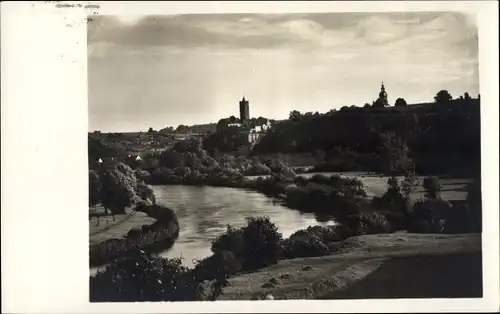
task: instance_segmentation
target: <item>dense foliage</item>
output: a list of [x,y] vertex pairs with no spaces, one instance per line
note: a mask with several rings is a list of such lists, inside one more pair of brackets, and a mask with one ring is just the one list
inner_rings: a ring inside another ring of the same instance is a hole
[[289,119],[276,124],[254,149],[256,154],[281,152],[286,153],[309,152],[320,149],[326,152],[326,162],[330,164],[329,171],[344,171],[361,169],[371,171],[383,171],[382,157],[379,153],[379,148],[385,140],[383,134],[394,134],[406,142],[418,173],[431,173],[470,174],[479,172],[480,158],[480,108],[478,99],[464,99],[450,100],[445,94],[440,93],[436,103],[385,108],[353,108],[347,107],[343,110],[314,115],[302,115],[297,111],[292,112]]
[[294,176],[295,172],[280,160],[251,157],[224,155],[216,153],[209,154],[202,146],[200,140],[188,140],[176,143],[173,147],[156,156],[155,155],[145,156],[143,160],[136,165],[135,176],[149,184],[177,184],[223,186],[234,187],[245,187],[246,183],[245,176],[269,175],[274,173],[286,176]]
[[197,300],[199,297],[199,283],[196,282],[189,270],[181,265],[181,259],[168,259],[159,257],[143,255],[137,256],[115,261],[106,267],[105,271],[99,273],[94,277],[90,277],[90,300],[94,302],[126,302],[149,301],[184,301]]
[[101,165],[100,171],[89,170],[89,200],[91,207],[101,203],[106,211],[111,210],[111,214],[123,214],[126,207],[130,207],[144,201],[151,203],[155,203],[154,192],[145,183],[137,178],[133,170],[126,164],[119,162]]
[[100,196],[101,184],[98,173],[94,170],[90,170],[89,173],[89,206],[92,207],[96,206],[100,201]]

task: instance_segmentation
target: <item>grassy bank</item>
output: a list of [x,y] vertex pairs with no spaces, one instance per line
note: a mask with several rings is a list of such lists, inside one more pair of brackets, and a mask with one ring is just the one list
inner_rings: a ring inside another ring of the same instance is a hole
[[103,211],[98,208],[99,216],[94,216],[89,219],[89,242],[91,246],[107,240],[114,239],[124,238],[131,229],[135,228],[139,228],[144,225],[150,225],[157,221],[146,214],[142,212],[138,212],[129,207],[125,209],[125,214],[115,215],[114,221],[111,215],[104,215]]
[[[251,300],[271,292],[275,299],[288,299],[385,298],[482,297],[481,239],[479,234],[456,235],[442,235],[395,233],[397,234],[356,236],[345,240],[334,255],[318,257],[298,258],[290,260],[283,260],[276,264],[248,274],[243,274],[229,279],[229,283],[223,290],[219,300]],[[460,274],[460,284],[456,283],[456,274]]]
[[138,228],[134,228],[128,229],[127,234],[123,237],[123,232],[126,226],[122,226],[117,230],[122,234],[122,238],[109,238],[109,233],[104,236],[108,238],[101,242],[97,242],[94,235],[94,241],[92,241],[89,249],[90,267],[100,266],[113,260],[130,256],[136,253],[138,249],[145,250],[149,252],[158,252],[171,248],[179,234],[179,224],[174,212],[170,209],[155,205],[139,205],[134,209],[141,215],[146,215],[151,218],[154,222],[150,224],[145,224]]

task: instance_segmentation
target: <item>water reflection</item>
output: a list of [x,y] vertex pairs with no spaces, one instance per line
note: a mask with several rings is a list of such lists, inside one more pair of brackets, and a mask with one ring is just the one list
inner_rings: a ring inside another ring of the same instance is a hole
[[158,203],[169,207],[176,211],[180,225],[180,235],[173,248],[161,255],[165,257],[183,257],[186,266],[193,266],[193,259],[200,259],[210,255],[211,241],[226,230],[228,224],[234,227],[241,227],[246,225],[246,218],[253,216],[268,216],[277,226],[284,237],[290,236],[293,232],[311,225],[328,224],[328,222],[319,223],[313,214],[305,214],[289,209],[261,194],[256,192],[232,188],[216,187],[172,186],[152,186]]

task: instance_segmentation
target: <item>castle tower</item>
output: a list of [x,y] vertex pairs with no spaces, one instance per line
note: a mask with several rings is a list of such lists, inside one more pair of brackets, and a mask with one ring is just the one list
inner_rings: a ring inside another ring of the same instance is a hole
[[244,96],[241,101],[239,103],[240,118],[240,122],[244,122],[244,121],[249,119],[250,118],[249,113],[249,104],[248,100],[244,99],[246,98]]

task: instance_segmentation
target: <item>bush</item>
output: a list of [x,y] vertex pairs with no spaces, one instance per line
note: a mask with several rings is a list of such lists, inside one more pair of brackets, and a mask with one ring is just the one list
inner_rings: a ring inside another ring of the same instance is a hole
[[458,201],[452,203],[452,208],[449,215],[445,221],[444,228],[443,232],[448,234],[465,233],[477,231],[477,227],[476,222],[473,217],[472,213],[467,203]]
[[326,176],[322,174],[314,174],[310,179],[309,181],[315,183],[319,184],[323,184],[328,185],[330,182],[329,178]]
[[450,203],[440,199],[426,199],[424,200],[419,200],[414,204],[412,212],[409,217],[410,223],[408,231],[416,233],[442,233],[444,230],[444,226],[447,218],[452,213]]
[[146,182],[150,183],[152,176],[150,172],[149,174],[149,171],[141,169],[136,169],[134,172],[135,175],[137,179]]
[[148,204],[155,204],[156,202],[156,198],[154,194],[154,192],[151,187],[143,183],[138,183],[137,188],[137,193],[141,199],[142,200],[143,200]]
[[283,257],[288,259],[302,257],[310,257],[328,255],[334,252],[336,248],[335,242],[340,241],[342,238],[337,231],[337,226],[314,226],[306,229],[297,231],[288,238],[284,240],[282,244],[283,248]]
[[308,182],[307,178],[306,178],[302,176],[296,176],[294,179],[294,184],[299,187],[304,187],[306,186]]
[[247,170],[245,170],[244,174],[248,176],[268,175],[272,173],[272,170],[267,166],[263,164],[259,163],[255,163],[249,167]]
[[327,186],[313,183],[308,183],[305,188],[305,197],[302,201],[304,204],[312,208],[323,208],[328,207],[330,199],[330,195],[332,192],[332,188]]
[[282,244],[283,246],[283,258],[290,259],[304,257],[311,257],[329,255],[330,251],[328,247],[318,236],[312,235],[307,235],[309,236],[285,239]]
[[275,176],[270,176],[272,177],[264,178],[260,177],[258,178],[254,181],[248,184],[248,187],[267,195],[278,195],[282,193],[283,193],[283,189],[280,188],[279,183],[281,179]]
[[229,251],[233,253],[236,258],[244,258],[244,248],[243,229],[237,229],[232,227],[228,225],[226,232],[217,237],[213,242],[212,240],[211,251],[214,253]]
[[269,217],[252,217],[247,219],[248,225],[243,228],[244,252],[244,261],[243,265],[245,269],[256,269],[276,264],[280,255],[280,243],[282,239],[282,234],[278,232],[276,225],[270,221]]
[[132,228],[127,234],[127,238],[132,238],[140,236],[142,233],[141,229],[137,228]]
[[347,197],[340,192],[335,190],[330,196],[331,200],[332,211],[331,212],[335,217],[337,221],[341,222],[347,217],[353,215],[357,215],[362,210],[365,205],[363,200],[357,198]]
[[306,229],[300,230],[291,235],[290,238],[296,238],[307,237],[308,235],[312,235],[318,237],[321,241],[326,243],[338,241],[342,239],[338,232],[340,228],[337,226],[311,226]]
[[197,281],[201,282],[207,280],[223,280],[227,279],[241,270],[242,266],[241,261],[237,259],[231,251],[227,251],[221,250],[206,258],[198,262],[193,270],[193,274]]
[[439,194],[441,190],[441,186],[438,178],[434,176],[429,176],[431,177],[426,177],[423,182],[423,186],[426,192],[426,197],[433,199],[439,197]]
[[392,227],[386,216],[379,212],[375,211],[364,211],[347,217],[346,226],[351,229],[356,230],[356,234],[360,235],[367,234],[377,234],[388,233],[392,232]]
[[161,301],[194,301],[199,299],[198,281],[196,282],[189,270],[181,265],[181,259],[169,259],[151,256],[136,256],[119,261],[115,261],[106,267],[105,271],[99,273],[94,277],[90,277],[90,300],[93,302],[116,302]]
[[395,212],[404,213],[408,213],[410,209],[410,200],[409,195],[404,195],[407,194],[403,192],[396,178],[389,178],[388,183],[389,187],[382,197],[375,196],[372,201],[372,205],[376,208],[380,210]]
[[164,224],[168,224],[168,223],[179,226],[179,222],[177,217],[174,211],[166,206],[155,204],[146,205],[142,204],[135,209],[145,213],[149,216],[156,219],[158,223]]

